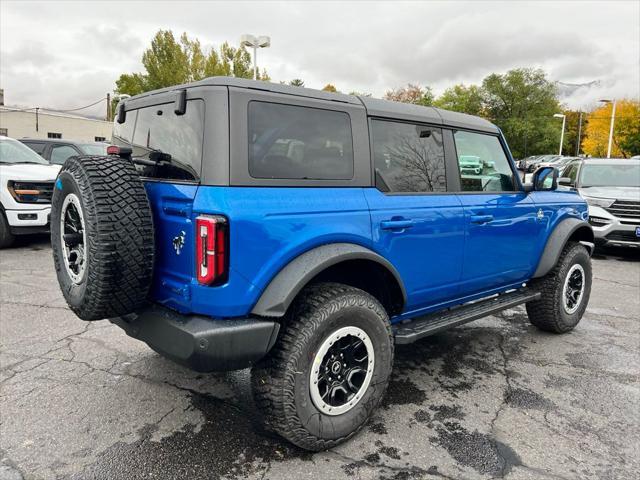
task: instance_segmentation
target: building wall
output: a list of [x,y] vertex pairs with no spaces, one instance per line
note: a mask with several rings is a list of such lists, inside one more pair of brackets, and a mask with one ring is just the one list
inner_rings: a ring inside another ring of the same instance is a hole
[[49,133],[59,133],[63,139],[82,141],[95,141],[96,137],[101,137],[110,142],[112,135],[112,123],[104,121],[58,113],[38,112],[38,128],[36,132],[36,113],[32,111],[25,112],[0,106],[0,132],[4,134],[6,129],[6,135],[13,138],[21,138],[25,137],[36,138],[49,138]]

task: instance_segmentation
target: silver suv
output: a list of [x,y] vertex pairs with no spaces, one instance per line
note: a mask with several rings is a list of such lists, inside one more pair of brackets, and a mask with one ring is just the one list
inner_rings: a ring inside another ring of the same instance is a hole
[[596,243],[600,245],[635,247],[640,248],[640,159],[580,159],[570,162],[563,171],[562,176],[559,180],[559,185],[577,189],[589,205],[589,221],[592,225]]

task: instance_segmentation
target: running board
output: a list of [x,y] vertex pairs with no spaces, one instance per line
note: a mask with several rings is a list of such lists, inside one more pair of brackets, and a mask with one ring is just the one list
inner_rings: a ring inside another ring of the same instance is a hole
[[392,326],[396,344],[408,344],[427,336],[434,334],[443,330],[457,326],[476,320],[539,298],[542,294],[537,291],[531,291],[525,288],[463,305],[415,318]]

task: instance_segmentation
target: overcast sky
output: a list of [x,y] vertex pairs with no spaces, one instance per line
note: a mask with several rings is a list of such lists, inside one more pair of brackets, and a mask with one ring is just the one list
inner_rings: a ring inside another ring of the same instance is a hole
[[[487,74],[517,67],[542,67],[552,80],[575,84],[599,80],[599,86],[578,89],[563,101],[572,108],[590,108],[599,97],[640,97],[640,1],[562,2],[475,1],[427,2],[204,2],[171,1],[139,2],[34,2],[0,1],[0,88],[4,88],[6,105],[54,107],[62,110],[86,105],[105,96],[121,73],[141,71],[140,57],[156,31],[161,28],[199,38],[205,46],[217,46],[226,40],[235,45],[242,33],[271,35],[272,47],[258,52],[258,67],[265,67],[274,81],[302,78],[308,87],[319,88],[330,82],[343,91],[356,90],[382,96],[386,90],[412,82],[431,86],[436,94],[456,83],[479,83]],[[101,114],[103,106],[81,112]]]

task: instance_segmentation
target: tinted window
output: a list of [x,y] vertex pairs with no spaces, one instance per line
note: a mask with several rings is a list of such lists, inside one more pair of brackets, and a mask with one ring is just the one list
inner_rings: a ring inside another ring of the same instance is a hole
[[462,191],[486,191],[490,192],[501,191],[515,191],[513,174],[508,160],[498,138],[494,136],[462,131],[456,131],[454,134],[461,180]]
[[42,155],[46,146],[46,144],[41,142],[28,142],[24,141],[21,143],[23,143],[40,155]]
[[140,166],[142,176],[161,178],[189,180],[199,179],[202,159],[202,149],[204,126],[204,101],[197,100],[188,100],[185,115],[175,115],[174,110],[174,102],[127,112],[125,124],[115,123],[113,139],[115,144],[123,146],[132,146],[132,157],[148,160],[158,161],[157,166]]
[[76,151],[76,149],[68,145],[54,145],[52,148],[50,158],[50,163],[55,164],[63,164],[68,158],[72,156],[79,155],[79,152]]
[[410,124],[377,120],[372,120],[372,128],[373,150],[377,188],[383,191],[396,192],[446,192],[446,181],[442,133],[440,129]]
[[90,155],[107,155],[107,144],[94,143],[96,144],[82,144],[78,146],[85,154]]
[[579,163],[572,163],[564,170],[563,175],[565,177],[570,178],[572,182],[576,181],[578,171]]
[[249,174],[255,178],[300,179],[351,179],[353,175],[353,150],[350,117],[347,113],[320,109],[254,101],[249,103],[248,114],[249,150]]

